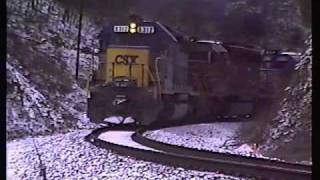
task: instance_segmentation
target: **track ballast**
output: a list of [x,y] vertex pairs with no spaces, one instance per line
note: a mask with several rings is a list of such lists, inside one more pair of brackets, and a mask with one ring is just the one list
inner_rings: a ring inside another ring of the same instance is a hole
[[[242,156],[238,155],[213,152],[202,150],[197,150],[155,141],[142,136],[142,133],[146,131],[146,129],[141,127],[124,125],[124,126],[106,127],[97,129],[87,136],[86,137],[87,141],[101,148],[110,149],[121,155],[130,156],[139,159],[177,167],[181,167],[189,169],[204,171],[211,171],[238,176],[253,177],[258,179],[293,180],[300,180],[311,179],[312,171],[310,165],[295,164],[273,160]],[[118,143],[111,140],[105,141],[101,139],[101,135],[106,132],[110,132],[113,131],[122,131],[126,132],[131,131],[136,131],[132,134],[131,139],[145,147],[140,147]]]

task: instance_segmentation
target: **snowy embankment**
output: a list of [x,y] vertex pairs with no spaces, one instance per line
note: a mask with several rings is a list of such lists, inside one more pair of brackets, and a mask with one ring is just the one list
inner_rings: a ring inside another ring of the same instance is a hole
[[305,42],[307,47],[298,64],[296,64],[295,73],[289,85],[285,90],[285,97],[280,104],[280,108],[276,115],[265,130],[264,135],[265,142],[260,148],[263,153],[269,156],[278,157],[285,160],[310,165],[312,164],[312,105],[312,38],[311,34]]
[[[37,1],[29,0],[8,0],[6,4],[7,6],[7,58],[6,62],[7,70],[7,96],[6,100],[7,112],[7,138],[10,139],[34,135],[49,134],[55,132],[63,132],[77,128],[92,128],[97,126],[90,123],[86,115],[87,93],[74,79],[77,43],[78,24],[68,19],[77,18],[67,14],[64,6],[53,0],[41,0]],[[83,22],[81,44],[81,48],[88,47],[94,49],[98,47],[98,40],[96,37],[100,29],[89,17],[85,16]],[[79,79],[83,81],[87,80],[92,70],[97,68],[98,60],[97,56],[80,52],[80,56]]]
[[222,123],[204,124],[190,125],[175,127],[168,128],[152,131],[148,131],[143,134],[146,137],[157,141],[195,149],[202,150],[206,150],[214,152],[228,153],[254,157],[266,158],[259,153],[253,146],[253,144],[242,144],[237,134],[242,124],[237,122],[235,123]]
[[84,136],[91,132],[88,130],[80,130],[70,133],[51,136],[33,138],[28,138],[7,142],[7,174],[8,180],[29,179],[40,179],[39,162],[34,146],[33,141],[34,141],[41,155],[41,159],[46,169],[46,175],[48,179],[106,179],[110,180],[129,179],[215,179],[219,180],[224,179],[242,179],[236,177],[228,176],[211,172],[203,172],[167,166],[139,160],[129,157],[120,156],[108,150],[98,148],[91,144],[84,141]]

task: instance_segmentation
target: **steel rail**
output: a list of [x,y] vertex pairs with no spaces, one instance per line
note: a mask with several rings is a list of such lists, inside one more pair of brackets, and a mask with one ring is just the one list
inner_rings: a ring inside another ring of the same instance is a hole
[[[168,165],[203,171],[213,171],[237,176],[254,177],[257,179],[292,180],[300,180],[311,179],[312,172],[311,170],[311,166],[307,165],[289,163],[272,160],[228,154],[199,150],[172,145],[159,142],[143,137],[143,133],[147,129],[135,126],[125,126],[109,127],[96,129],[90,134],[85,137],[85,140],[99,147],[111,150],[122,155],[135,157],[135,158],[158,163]],[[128,130],[137,132],[133,134],[132,139],[136,142],[151,148],[159,150],[164,152],[157,152],[149,150],[135,148],[104,141],[98,138],[100,134],[109,131],[128,131]]]
[[[164,151],[178,154],[182,154],[198,158],[205,158],[213,160],[227,163],[232,164],[235,166],[245,166],[251,170],[255,170],[254,174],[261,176],[260,172],[262,173],[265,171],[270,171],[269,173],[265,173],[265,178],[278,179],[311,179],[312,171],[312,167],[309,165],[297,164],[288,162],[284,162],[270,159],[266,159],[254,157],[250,157],[233,154],[229,154],[204,150],[200,150],[169,144],[149,139],[143,136],[143,134],[147,129],[138,129],[132,137],[133,140],[142,145],[156,149]],[[248,169],[245,171],[249,171]]]

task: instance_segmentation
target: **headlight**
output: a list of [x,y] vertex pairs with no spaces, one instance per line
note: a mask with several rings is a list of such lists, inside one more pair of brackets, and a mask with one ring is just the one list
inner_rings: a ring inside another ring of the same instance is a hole
[[134,23],[130,23],[130,28],[136,28],[138,26]]
[[133,33],[131,34],[136,33],[136,29],[135,28],[131,28],[130,31],[130,33]]

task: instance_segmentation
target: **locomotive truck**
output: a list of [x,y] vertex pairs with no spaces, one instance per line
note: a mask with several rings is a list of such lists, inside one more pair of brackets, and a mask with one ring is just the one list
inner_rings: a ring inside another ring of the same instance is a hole
[[91,78],[89,86],[90,95],[88,99],[88,115],[92,122],[103,123],[106,117],[113,116],[131,117],[141,124],[145,125],[160,122],[192,120],[197,121],[212,119],[227,119],[234,118],[241,119],[252,118],[259,110],[258,106],[261,102],[273,100],[279,95],[279,91],[285,87],[289,80],[295,64],[298,60],[298,54],[278,51],[268,51],[255,47],[209,40],[199,40],[174,30],[158,21],[147,21],[137,18],[132,18],[122,23],[115,23],[105,27],[99,37],[100,43],[100,60],[98,69]]

